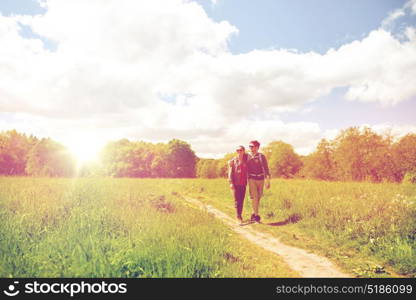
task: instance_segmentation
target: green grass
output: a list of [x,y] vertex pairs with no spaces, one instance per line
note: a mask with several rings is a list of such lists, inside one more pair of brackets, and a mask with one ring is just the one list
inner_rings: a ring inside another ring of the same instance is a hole
[[4,177],[0,179],[0,277],[288,277],[299,276],[285,265],[280,258],[242,239],[213,217],[189,206],[178,197],[178,193],[192,181],[184,180],[132,179],[114,179],[108,178],[86,179],[8,178]]
[[[262,200],[260,212],[264,223],[273,223],[291,220],[286,226],[276,226],[254,225],[256,229],[268,232],[280,237],[284,242],[322,254],[337,262],[345,270],[356,276],[369,277],[416,276],[416,185],[383,183],[383,184],[328,182],[305,180],[287,180],[273,179],[271,190],[266,190]],[[227,182],[223,179],[199,180],[190,181],[182,187],[183,192],[215,206],[234,217],[233,201]],[[247,193],[245,205],[245,217],[249,218],[251,211],[250,200]]]
[[[244,240],[212,216],[189,205],[181,199],[181,195],[189,195],[211,204],[234,217],[234,205],[226,180],[222,179],[135,179],[87,178],[75,179],[21,178],[1,177],[0,182],[0,277],[283,277],[298,276],[278,257]],[[253,225],[256,229],[278,236],[283,242],[327,256],[350,274],[360,277],[375,277],[416,276],[416,186],[409,184],[394,184],[348,183],[273,179],[271,190],[266,190],[260,209],[264,224],[291,220],[282,226]],[[244,211],[246,219],[250,217],[251,204],[247,194]]]

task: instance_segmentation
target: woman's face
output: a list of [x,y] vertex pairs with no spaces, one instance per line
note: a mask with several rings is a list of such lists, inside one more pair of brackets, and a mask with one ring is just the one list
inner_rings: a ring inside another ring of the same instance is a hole
[[242,148],[237,148],[236,152],[238,153],[236,154],[243,155],[245,152],[246,151]]

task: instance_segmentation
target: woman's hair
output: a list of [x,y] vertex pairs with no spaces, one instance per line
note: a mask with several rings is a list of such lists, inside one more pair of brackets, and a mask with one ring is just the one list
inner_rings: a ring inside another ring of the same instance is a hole
[[248,154],[246,153],[244,153],[243,158],[243,162],[247,163],[246,162],[248,161]]

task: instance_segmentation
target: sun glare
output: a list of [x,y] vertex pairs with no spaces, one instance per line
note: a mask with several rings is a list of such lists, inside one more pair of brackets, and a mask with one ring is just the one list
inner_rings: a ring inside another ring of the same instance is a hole
[[65,143],[70,151],[74,156],[79,164],[84,164],[90,162],[97,161],[99,157],[99,153],[103,145],[103,144],[99,142],[94,139],[82,138],[74,139],[70,140]]

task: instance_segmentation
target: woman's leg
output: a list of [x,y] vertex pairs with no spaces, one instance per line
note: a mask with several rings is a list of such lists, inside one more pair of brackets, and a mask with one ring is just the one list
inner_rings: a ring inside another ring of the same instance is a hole
[[245,196],[246,192],[246,185],[242,185],[244,186],[241,186],[240,203],[241,203],[240,206],[240,216],[242,216],[243,209],[244,205]]
[[239,214],[239,189],[237,185],[234,185],[233,193],[234,199],[234,203],[236,212],[236,216],[238,219],[240,215]]
[[239,219],[243,218],[242,217],[243,204],[245,195],[245,186],[241,185],[236,185],[235,188],[235,205],[237,217]]

